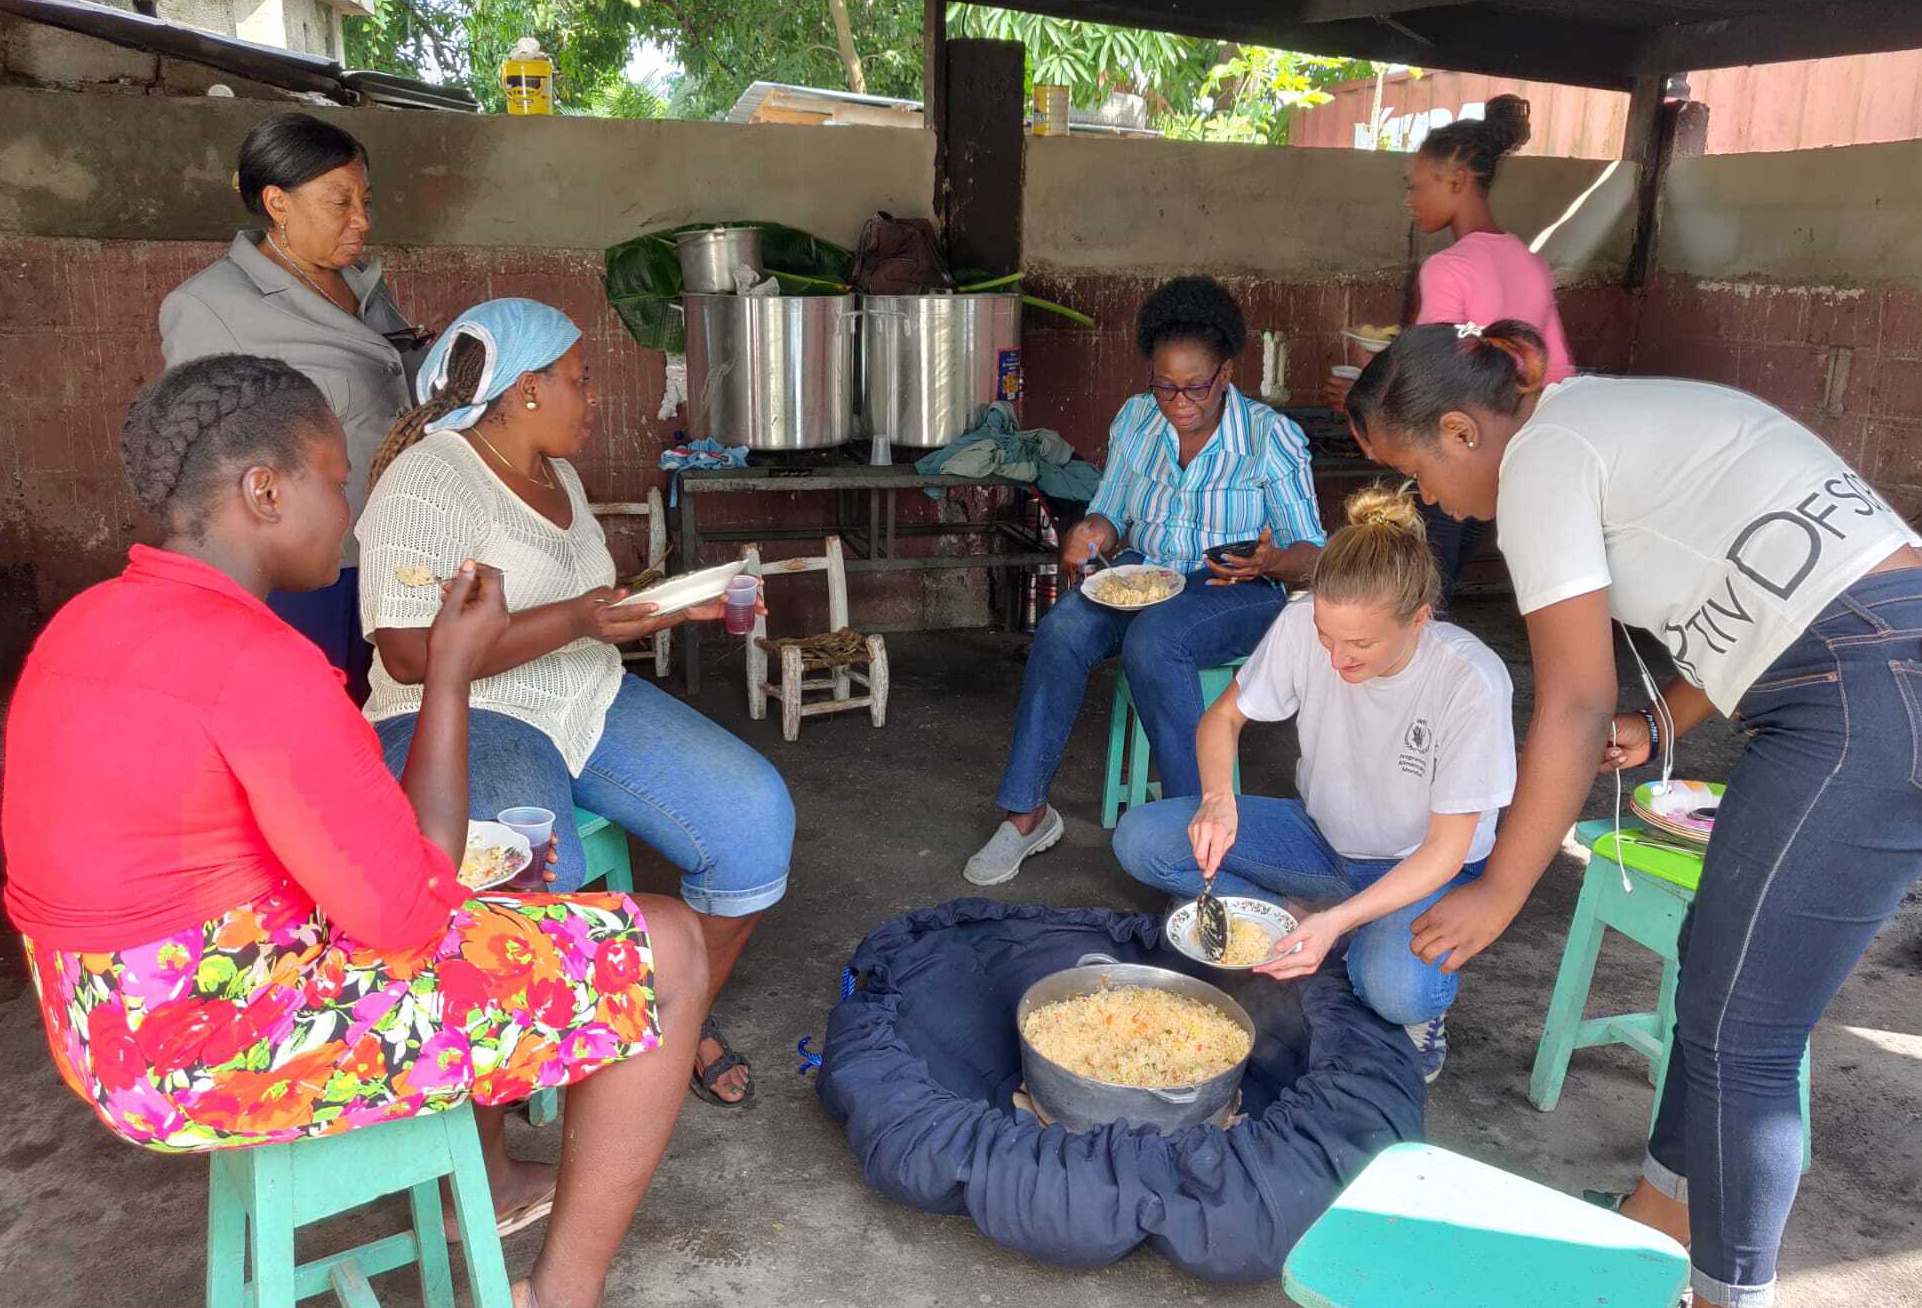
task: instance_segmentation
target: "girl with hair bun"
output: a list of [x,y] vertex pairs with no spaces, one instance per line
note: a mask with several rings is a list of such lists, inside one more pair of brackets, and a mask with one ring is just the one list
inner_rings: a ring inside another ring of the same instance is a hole
[[[1801,1172],[1798,1066],[1811,1029],[1922,866],[1922,540],[1821,437],[1761,400],[1732,388],[1681,379],[1578,377],[1550,385],[1544,338],[1525,323],[1420,327],[1407,331],[1367,368],[1349,398],[1350,417],[1378,460],[1418,480],[1423,497],[1454,517],[1494,517],[1532,646],[1536,701],[1513,804],[1480,881],[1453,890],[1414,925],[1421,957],[1456,970],[1502,935],[1555,855],[1597,774],[1668,759],[1676,738],[1718,712],[1740,722],[1749,739],[1728,778],[1693,907],[1681,930],[1675,1036],[1641,1182],[1621,1210],[1690,1244],[1696,1304],[1763,1308],[1772,1301],[1777,1251]],[[1620,714],[1612,619],[1659,635],[1679,674],[1643,708]]]
[[[1471,633],[1433,617],[1441,583],[1417,504],[1411,496],[1379,485],[1355,492],[1346,503],[1347,525],[1331,535],[1312,572],[1312,603],[1286,607],[1231,685],[1203,717],[1197,735],[1203,794],[1156,802],[1128,812],[1115,832],[1114,852],[1131,876],[1176,895],[1193,896],[1207,883],[1215,893],[1297,901],[1309,911],[1258,970],[1282,981],[1311,973],[1348,938],[1346,966],[1355,991],[1384,1017],[1405,1026],[1431,1083],[1446,1057],[1445,1017],[1459,983],[1441,959],[1419,960],[1411,949],[1411,925],[1452,887],[1474,883],[1495,840],[1496,816],[1513,792],[1515,769],[1511,682],[1500,659]],[[1276,721],[1296,717],[1300,743],[1296,799],[1235,795],[1232,781],[1240,733],[1249,720]]]
[[[1414,324],[1491,323],[1515,318],[1534,327],[1544,342],[1546,379],[1551,384],[1572,375],[1574,368],[1555,300],[1553,275],[1546,261],[1517,236],[1503,229],[1492,211],[1490,194],[1502,159],[1529,141],[1529,101],[1512,94],[1489,99],[1481,119],[1464,118],[1429,133],[1411,160],[1405,174],[1408,210],[1424,236],[1450,230],[1455,241],[1423,261],[1418,276],[1418,306]],[[1433,512],[1427,514],[1430,540],[1441,570],[1443,608],[1451,597],[1463,563],[1479,549],[1487,524],[1471,519],[1458,522]],[[1350,383],[1330,378],[1330,400],[1338,406]]]

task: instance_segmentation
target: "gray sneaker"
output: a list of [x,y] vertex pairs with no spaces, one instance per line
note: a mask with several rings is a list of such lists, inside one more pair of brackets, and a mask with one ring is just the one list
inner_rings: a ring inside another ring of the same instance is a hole
[[1058,812],[1049,806],[1032,834],[1024,837],[1010,820],[1004,820],[987,843],[966,862],[964,879],[978,886],[998,885],[1015,878],[1025,857],[1045,851],[1058,843],[1064,833],[1066,823]]

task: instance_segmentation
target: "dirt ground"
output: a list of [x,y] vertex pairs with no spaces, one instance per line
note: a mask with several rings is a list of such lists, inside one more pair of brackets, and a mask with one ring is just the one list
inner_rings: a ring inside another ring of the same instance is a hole
[[[801,821],[789,898],[769,916],[723,998],[720,1015],[760,1080],[755,1104],[726,1112],[690,1099],[666,1162],[620,1254],[606,1302],[655,1308],[763,1304],[965,1308],[1069,1302],[1084,1308],[1277,1304],[1277,1287],[1220,1288],[1184,1276],[1146,1253],[1099,1272],[1062,1272],[1000,1250],[963,1219],[924,1216],[871,1193],[792,1053],[800,1037],[821,1034],[840,971],[861,935],[900,911],[974,893],[958,870],[997,820],[991,806],[1021,676],[1022,638],[980,631],[889,637],[894,689],[888,727],[874,731],[861,714],[809,720],[798,743],[782,743],[777,721],[747,721],[739,641],[710,639],[701,708],[768,753],[787,777]],[[0,1008],[0,1303],[101,1308],[199,1304],[202,1294],[206,1164],[119,1145],[54,1077],[31,996],[13,993]],[[1814,1039],[1814,1159],[1786,1237],[1780,1303],[1797,1308],[1922,1303],[1922,904],[1914,892],[1835,1001]],[[1577,1052],[1557,1111],[1538,1113],[1524,1091],[1581,874],[1575,860],[1562,858],[1505,939],[1470,968],[1449,1025],[1452,1055],[1428,1103],[1428,1135],[1436,1142],[1562,1189],[1629,1186],[1638,1170],[1652,1094],[1644,1067],[1622,1047]],[[1097,819],[1111,675],[1095,679],[1053,795],[1068,820],[1068,837],[1000,891],[1021,901],[1157,909],[1157,899],[1118,872]],[[1613,936],[1604,951],[1590,1012],[1651,1007],[1658,970],[1653,956]],[[1531,691],[1520,625],[1505,600],[1467,600],[1457,615],[1509,660],[1524,721]],[[1294,733],[1288,726],[1250,729],[1243,782],[1249,792],[1291,794]],[[1741,738],[1712,722],[1682,743],[1679,775],[1725,776]],[[303,1238],[303,1252],[399,1226],[403,1209],[391,1204]],[[512,1122],[511,1139],[524,1157],[556,1158],[560,1133]],[[538,1227],[506,1242],[510,1269],[525,1270],[540,1245]],[[636,872],[648,889],[671,889],[672,872],[641,848]],[[414,1305],[414,1280],[403,1273],[376,1282],[385,1304]],[[1587,813],[1607,814],[1613,789],[1597,786]]]

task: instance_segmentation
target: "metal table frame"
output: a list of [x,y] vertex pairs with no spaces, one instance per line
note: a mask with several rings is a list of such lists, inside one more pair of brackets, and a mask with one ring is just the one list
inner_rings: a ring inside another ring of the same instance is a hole
[[[1019,574],[1024,569],[1055,562],[1056,550],[1043,546],[1037,534],[1018,521],[992,519],[920,524],[898,524],[896,498],[899,492],[937,487],[954,488],[1007,487],[1024,501],[1032,485],[1003,477],[975,478],[917,472],[912,465],[874,466],[847,464],[794,470],[773,468],[691,469],[679,473],[679,572],[698,569],[703,544],[818,539],[828,534],[839,535],[847,551],[846,570],[851,573],[949,569],[997,569],[1003,573],[1007,628],[1013,631],[1019,619]],[[765,493],[835,493],[835,521],[827,527],[769,525],[701,531],[696,506],[703,495]],[[989,537],[992,553],[964,555],[900,555],[900,539],[965,535]],[[681,628],[686,682],[690,695],[699,691],[700,624],[686,624]]]

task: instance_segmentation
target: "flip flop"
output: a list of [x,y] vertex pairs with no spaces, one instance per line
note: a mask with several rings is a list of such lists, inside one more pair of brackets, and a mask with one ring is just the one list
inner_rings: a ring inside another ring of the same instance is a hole
[[[556,1188],[551,1186],[543,1193],[497,1216],[497,1235],[503,1238],[545,1219],[551,1214],[555,1202]],[[448,1244],[459,1244],[461,1237],[457,1226],[445,1232]]]
[[712,1040],[723,1052],[705,1067],[690,1073],[689,1089],[704,1101],[725,1108],[739,1108],[752,1101],[755,1094],[755,1083],[750,1078],[741,1097],[737,1100],[727,1099],[716,1092],[713,1087],[721,1076],[736,1067],[750,1068],[749,1061],[730,1047],[711,1015],[702,1024],[699,1040]]

